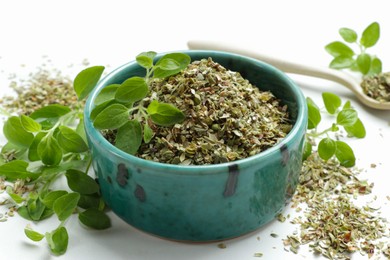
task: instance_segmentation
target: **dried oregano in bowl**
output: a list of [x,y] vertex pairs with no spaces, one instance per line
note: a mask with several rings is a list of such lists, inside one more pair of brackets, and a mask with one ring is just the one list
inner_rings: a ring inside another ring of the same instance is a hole
[[[158,236],[181,241],[216,241],[247,234],[274,219],[276,214],[282,210],[296,188],[302,160],[302,151],[307,122],[307,108],[304,97],[299,89],[285,74],[273,67],[260,61],[231,53],[198,50],[156,55],[150,52],[140,54],[136,59],[115,70],[100,81],[91,93],[84,110],[85,128],[92,156],[92,165],[99,180],[99,184],[105,201],[117,215],[136,228]],[[102,131],[106,133],[107,140],[102,136]],[[257,84],[259,88],[252,86],[249,82]],[[76,77],[75,87],[80,79]]]
[[186,119],[180,124],[176,124],[171,127],[157,127],[155,137],[148,143],[144,143],[137,154],[139,157],[155,161],[188,165],[213,164],[237,160],[256,154],[272,146],[285,137],[291,128],[287,107],[280,102],[271,92],[259,90],[237,72],[230,71],[209,58],[193,62],[179,74],[165,79],[155,79],[151,85],[151,99],[158,97],[160,101],[171,103],[185,113]]
[[[230,71],[211,59],[211,58],[194,61],[179,73],[169,77],[152,79],[149,87],[150,92],[143,102],[146,107],[154,100],[165,103],[171,104],[183,112],[185,116],[183,121],[169,126],[158,126],[151,120],[147,120],[149,127],[154,131],[154,137],[141,144],[135,155],[141,158],[158,162],[185,165],[197,165],[214,164],[238,160],[257,154],[273,146],[286,136],[292,127],[287,107],[269,91],[262,91],[241,76],[239,72]],[[117,131],[105,131],[105,137],[114,144]]]

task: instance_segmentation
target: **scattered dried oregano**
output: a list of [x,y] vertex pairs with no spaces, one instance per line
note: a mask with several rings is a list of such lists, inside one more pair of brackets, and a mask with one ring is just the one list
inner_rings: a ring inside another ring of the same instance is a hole
[[361,87],[362,87],[364,93],[368,96],[380,102],[390,102],[390,72],[386,72],[388,73],[381,73],[376,75],[370,76],[366,76],[361,83]]
[[306,207],[302,215],[293,219],[291,223],[300,225],[300,230],[295,234],[287,236],[283,244],[296,254],[300,246],[307,243],[313,252],[331,259],[351,259],[351,253],[358,252],[369,257],[382,255],[389,256],[390,243],[385,241],[389,241],[389,230],[386,219],[379,216],[377,210],[368,206],[357,206],[354,199],[361,195],[370,194],[374,185],[358,178],[359,171],[353,168],[345,168],[337,161],[332,159],[327,161],[322,160],[317,153],[314,153],[304,161],[298,187],[292,202],[293,207],[300,211],[300,204],[305,203]]
[[261,152],[273,146],[287,135],[292,127],[287,109],[270,91],[261,91],[238,73],[228,70],[210,58],[193,62],[180,73],[165,79],[155,79],[151,85],[151,100],[156,99],[160,102],[170,103],[182,111],[187,116],[184,121],[171,127],[156,127],[154,138],[147,144],[142,144],[137,154],[141,158],[165,163],[187,165],[194,165],[215,164],[242,159]]
[[15,77],[11,82],[10,86],[15,92],[17,96],[10,96],[0,97],[0,105],[9,113],[29,115],[36,110],[50,104],[58,104],[68,106],[73,110],[77,104],[77,95],[76,97],[73,87],[72,79],[62,75],[60,71],[47,69],[42,66],[36,71],[31,73],[27,79],[19,79]]

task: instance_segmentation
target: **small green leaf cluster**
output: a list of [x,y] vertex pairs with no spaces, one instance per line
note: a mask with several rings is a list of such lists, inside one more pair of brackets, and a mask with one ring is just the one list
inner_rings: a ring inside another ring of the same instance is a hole
[[[340,97],[335,94],[327,92],[323,92],[322,95],[322,99],[327,113],[335,118],[335,122],[328,128],[322,131],[318,131],[318,126],[322,120],[320,108],[316,105],[312,99],[308,97],[306,98],[308,110],[308,129],[313,131],[308,131],[306,135],[308,139],[312,138],[313,139],[322,138],[318,145],[317,151],[320,157],[325,160],[329,160],[330,158],[335,157],[339,161],[342,166],[349,167],[354,166],[356,161],[354,153],[351,147],[346,143],[342,141],[332,139],[329,135],[329,133],[337,133],[340,129],[342,127],[349,137],[364,138],[366,134],[365,128],[362,122],[359,118],[357,112],[351,105],[350,101],[345,102],[343,106]],[[311,142],[307,140],[305,144],[304,153],[304,160],[312,153],[312,146]]]
[[[360,39],[358,39],[358,34],[354,30],[347,28],[343,28],[339,29],[339,34],[345,42],[335,41],[330,43],[325,46],[325,50],[331,55],[333,56],[333,59],[328,66],[335,69],[344,69],[348,68],[353,71],[357,71],[365,75],[374,75],[379,74],[382,70],[382,61],[377,57],[367,53],[367,49],[374,46],[380,38],[380,27],[377,22],[373,22],[362,32]],[[358,46],[358,51],[354,51],[349,45],[354,44]]]
[[[150,84],[153,79],[165,78],[176,74],[185,68],[190,62],[190,57],[182,53],[170,53],[165,55],[154,64],[155,52],[150,51],[139,54],[136,58],[137,63],[147,71],[145,77],[136,76],[129,78],[120,84],[113,84],[105,87],[97,96],[94,103],[95,107],[91,113],[91,118],[96,129],[103,130],[116,130],[115,146],[124,151],[130,154],[135,154],[138,150],[143,141],[147,144],[153,137],[154,133],[153,131],[154,125],[165,126],[173,125],[184,120],[185,116],[182,111],[170,104],[157,102],[158,100],[149,98]],[[85,78],[91,75],[82,75],[79,76]]]
[[[80,222],[86,226],[96,229],[102,229],[110,227],[110,220],[104,211],[105,204],[101,197],[98,184],[88,173],[91,162],[91,157],[86,140],[83,121],[83,106],[81,102],[89,93],[100,78],[104,68],[99,66],[88,71],[96,77],[90,77],[88,81],[82,81],[75,82],[74,87],[79,99],[79,109],[72,110],[66,106],[55,104],[48,105],[39,109],[28,115],[15,115],[8,118],[3,127],[3,132],[8,142],[3,147],[1,151],[3,155],[13,154],[11,158],[0,162],[0,176],[5,177],[7,181],[12,182],[22,181],[33,188],[28,194],[21,194],[9,185],[6,190],[10,197],[16,205],[18,214],[24,218],[33,221],[40,221],[54,215],[59,219],[59,226],[52,231],[42,234],[26,226],[25,235],[33,241],[39,241],[45,238],[53,254],[60,255],[67,251],[68,235],[65,223],[74,212],[78,213]],[[65,176],[70,190],[53,190],[52,185],[60,176]]]

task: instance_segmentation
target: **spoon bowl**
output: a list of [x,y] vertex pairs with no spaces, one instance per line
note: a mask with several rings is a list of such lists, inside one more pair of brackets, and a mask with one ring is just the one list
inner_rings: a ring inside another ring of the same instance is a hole
[[345,86],[353,92],[361,103],[371,108],[382,110],[390,110],[390,102],[380,102],[367,96],[363,91],[358,81],[350,75],[338,70],[327,68],[322,68],[305,65],[268,56],[263,54],[241,49],[226,45],[222,45],[217,43],[205,41],[189,41],[188,44],[189,49],[208,50],[214,50],[232,52],[254,58],[263,61],[287,73],[297,74],[307,76],[315,77],[333,81]]

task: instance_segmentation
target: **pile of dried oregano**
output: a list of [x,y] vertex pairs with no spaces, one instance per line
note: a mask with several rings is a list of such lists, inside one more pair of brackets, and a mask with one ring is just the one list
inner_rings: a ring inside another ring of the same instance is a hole
[[155,136],[150,143],[141,146],[137,155],[142,158],[160,162],[185,165],[195,165],[214,164],[241,159],[258,153],[272,146],[285,137],[292,127],[287,110],[287,106],[281,104],[277,98],[269,91],[261,91],[238,73],[228,70],[210,58],[199,61],[195,61],[179,74],[163,80],[155,80],[152,84],[152,96],[157,97],[160,101],[172,104],[185,113],[186,117],[183,123],[177,124],[172,127],[157,127]]
[[51,104],[59,104],[68,106],[73,110],[77,104],[77,96],[76,96],[73,88],[72,81],[69,77],[62,75],[61,71],[46,68],[43,66],[36,71],[30,74],[28,79],[20,79],[13,75],[11,83],[9,87],[13,89],[17,95],[16,97],[10,96],[0,97],[0,105],[9,113],[29,115],[34,111],[44,106]]
[[363,90],[364,93],[368,96],[380,102],[390,102],[390,72],[385,72],[387,73],[381,73],[377,75],[369,76],[364,77],[362,83],[361,81],[361,86]]
[[[360,171],[355,168],[347,168],[340,165],[338,161],[334,160],[325,161],[320,158],[316,152],[304,160],[297,190],[292,200],[292,205],[298,213],[302,210],[301,206],[305,206],[302,216],[294,218],[291,223],[300,225],[299,231],[284,240],[284,245],[289,248],[291,252],[297,253],[301,245],[308,244],[313,253],[321,255],[331,259],[351,259],[351,253],[357,252],[370,256],[383,256],[390,257],[390,242],[385,243],[390,237],[390,232],[386,218],[381,217],[378,210],[367,205],[363,206],[357,206],[357,197],[371,193],[374,184],[358,178]],[[281,217],[278,219],[286,219]]]

